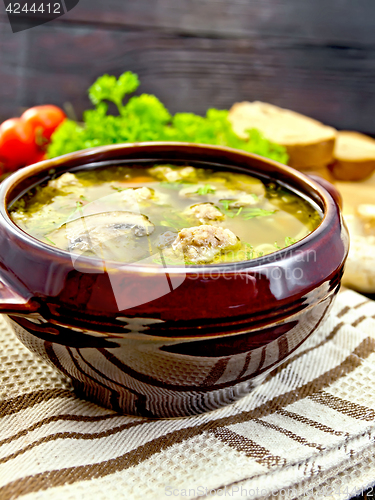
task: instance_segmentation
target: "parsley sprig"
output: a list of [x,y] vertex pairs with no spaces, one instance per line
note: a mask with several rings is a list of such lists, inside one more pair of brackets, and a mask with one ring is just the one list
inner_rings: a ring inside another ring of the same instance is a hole
[[[48,149],[48,156],[53,157],[87,148],[109,144],[128,142],[157,141],[175,141],[210,144],[227,146],[251,152],[273,159],[282,163],[286,163],[288,159],[286,149],[265,139],[260,132],[254,129],[249,130],[249,140],[243,140],[236,135],[228,119],[228,110],[209,109],[205,117],[196,115],[192,113],[179,113],[172,115],[155,95],[145,94],[130,97],[126,102],[126,97],[136,91],[139,85],[139,78],[133,73],[129,71],[124,73],[118,78],[106,74],[97,79],[89,89],[89,97],[95,108],[84,112],[82,124],[72,120],[65,120],[54,133]],[[118,115],[108,114],[108,102],[116,104]]]
[[282,247],[275,241],[274,245],[277,250],[282,250],[280,249],[286,248],[291,245],[296,243],[298,241],[292,237],[286,236],[284,242],[285,240],[285,244],[284,247]]
[[242,217],[246,220],[249,220],[256,217],[264,217],[272,215],[277,211],[275,210],[271,211],[258,208],[245,208],[242,213]]
[[287,236],[286,238],[285,236],[285,245],[286,247],[296,243],[297,241],[296,239],[292,238]]
[[256,217],[263,217],[272,215],[277,211],[275,210],[272,211],[259,208],[247,208],[243,207],[237,208],[230,208],[230,204],[237,200],[231,199],[223,199],[219,201],[223,206],[222,211],[227,217],[233,218],[241,215],[245,220],[249,220]]
[[181,180],[172,181],[174,182],[164,181],[159,183],[159,186],[162,187],[173,190],[181,190],[185,185],[189,186],[188,185],[192,184],[192,182],[186,179],[179,179]]
[[216,188],[207,184],[204,185],[199,187],[195,193],[199,195],[204,195],[211,194],[215,193],[216,189]]

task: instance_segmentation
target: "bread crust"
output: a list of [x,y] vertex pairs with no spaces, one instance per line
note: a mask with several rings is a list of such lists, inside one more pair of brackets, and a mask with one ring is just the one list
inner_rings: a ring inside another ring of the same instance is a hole
[[329,167],[330,171],[331,171],[334,178],[338,180],[351,181],[356,181],[363,180],[371,176],[371,175],[375,170],[375,159],[371,160],[356,161],[340,160],[336,159]]
[[369,177],[375,169],[375,140],[361,133],[349,131],[339,131],[337,137],[337,139],[334,151],[334,155],[335,159],[330,167],[331,172],[336,179],[348,181],[357,181],[365,179]]
[[235,132],[242,138],[248,138],[247,129],[256,128],[269,140],[285,147],[289,157],[288,165],[299,170],[316,168],[316,166],[324,167],[333,161],[333,153],[337,131],[333,128],[325,125],[316,120],[293,111],[285,109],[269,104],[256,101],[251,103],[246,101],[241,103],[235,103],[230,110],[229,117]]
[[304,143],[285,146],[289,157],[288,165],[299,170],[312,168],[311,169],[316,168],[316,165],[325,166],[333,162],[333,154],[335,143],[335,139],[333,136],[332,139],[316,143],[309,143],[311,144]]

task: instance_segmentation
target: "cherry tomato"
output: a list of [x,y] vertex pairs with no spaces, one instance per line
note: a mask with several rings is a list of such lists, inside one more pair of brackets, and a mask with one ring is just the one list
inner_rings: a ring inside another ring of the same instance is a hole
[[59,107],[52,105],[42,105],[33,107],[24,112],[21,117],[22,120],[32,126],[32,127],[35,132],[35,139],[38,146],[42,146],[50,140],[52,134],[59,125],[66,119],[66,115]]
[[25,165],[31,165],[31,164],[46,160],[47,159],[47,155],[43,150],[42,152],[38,152],[38,154],[29,162]]
[[18,168],[34,162],[34,160],[40,156],[40,152],[35,143],[35,136],[33,128],[30,124],[19,118],[11,118],[2,123],[0,127],[0,163],[2,163],[5,171],[12,171]]

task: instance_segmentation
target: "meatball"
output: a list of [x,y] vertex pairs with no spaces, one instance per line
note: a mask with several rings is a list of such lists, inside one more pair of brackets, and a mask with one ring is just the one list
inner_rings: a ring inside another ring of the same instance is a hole
[[134,188],[126,189],[126,190],[122,192],[121,197],[123,201],[140,202],[151,199],[153,195],[152,191],[149,188],[143,187],[139,188]]
[[77,178],[74,174],[67,172],[66,172],[56,179],[49,181],[48,186],[49,187],[61,190],[62,189],[67,186],[77,185],[81,184]]
[[185,259],[195,263],[209,263],[213,261],[217,255],[227,251],[237,249],[240,245],[240,241],[231,230],[220,227],[208,225],[203,225],[194,227],[182,229],[178,235],[172,246],[174,251],[183,252]]
[[161,165],[156,167],[151,168],[148,172],[157,179],[163,181],[172,182],[184,180],[190,180],[195,179],[196,175],[196,168],[189,166],[182,168],[172,168],[167,165]]
[[200,204],[194,205],[185,210],[184,215],[191,216],[197,219],[203,223],[207,223],[211,221],[220,221],[225,219],[225,215],[211,203],[202,203]]

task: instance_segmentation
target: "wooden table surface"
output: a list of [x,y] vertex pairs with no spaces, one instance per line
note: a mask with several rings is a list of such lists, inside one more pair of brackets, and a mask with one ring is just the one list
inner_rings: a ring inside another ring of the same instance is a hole
[[299,111],[341,129],[353,129],[375,135],[375,0],[290,0],[286,2],[278,0],[81,0],[74,9],[53,22],[13,34],[3,9],[0,21],[0,120],[18,114],[22,108],[44,103],[72,103],[78,114],[89,105],[86,90],[96,77],[106,72],[118,75],[125,70],[131,70],[139,74],[142,84],[139,92],[155,93],[172,112],[185,111],[204,113],[208,107],[227,108],[238,100],[262,100]]

